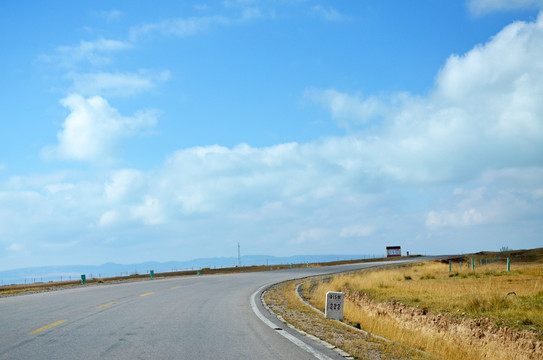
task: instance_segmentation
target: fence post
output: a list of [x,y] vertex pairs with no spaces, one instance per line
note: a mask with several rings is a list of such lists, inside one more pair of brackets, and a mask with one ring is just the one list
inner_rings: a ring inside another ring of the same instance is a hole
[[462,261],[459,261],[459,266],[461,271],[462,264]]
[[510,258],[507,258],[507,271],[510,272]]
[[449,272],[453,271],[452,270],[451,265],[452,267],[451,262],[452,261],[449,261]]

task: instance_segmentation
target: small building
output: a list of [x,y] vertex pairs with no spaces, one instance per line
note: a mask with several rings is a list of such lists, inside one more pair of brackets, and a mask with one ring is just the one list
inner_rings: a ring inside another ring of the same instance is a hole
[[401,256],[401,247],[399,246],[387,246],[386,249],[387,257],[392,257]]

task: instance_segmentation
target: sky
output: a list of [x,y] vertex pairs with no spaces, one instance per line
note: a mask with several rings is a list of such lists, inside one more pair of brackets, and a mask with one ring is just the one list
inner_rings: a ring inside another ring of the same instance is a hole
[[236,256],[239,241],[242,254],[285,256],[305,254],[384,254],[386,245],[398,245],[413,254],[450,254],[489,250],[543,247],[543,0],[392,1],[259,1],[255,0],[134,2],[130,1],[5,1],[0,2],[0,74],[2,81],[0,101],[0,270],[47,265],[128,263]]

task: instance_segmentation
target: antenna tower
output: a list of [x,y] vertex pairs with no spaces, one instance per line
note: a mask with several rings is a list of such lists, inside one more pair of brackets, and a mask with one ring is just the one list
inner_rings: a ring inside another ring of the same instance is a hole
[[241,262],[240,249],[240,245],[238,241],[238,266],[241,267]]

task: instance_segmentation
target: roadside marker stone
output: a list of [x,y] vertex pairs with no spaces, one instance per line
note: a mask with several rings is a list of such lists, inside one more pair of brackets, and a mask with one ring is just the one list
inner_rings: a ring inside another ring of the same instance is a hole
[[326,302],[325,317],[331,319],[343,321],[344,295],[342,292],[327,292],[326,297]]

